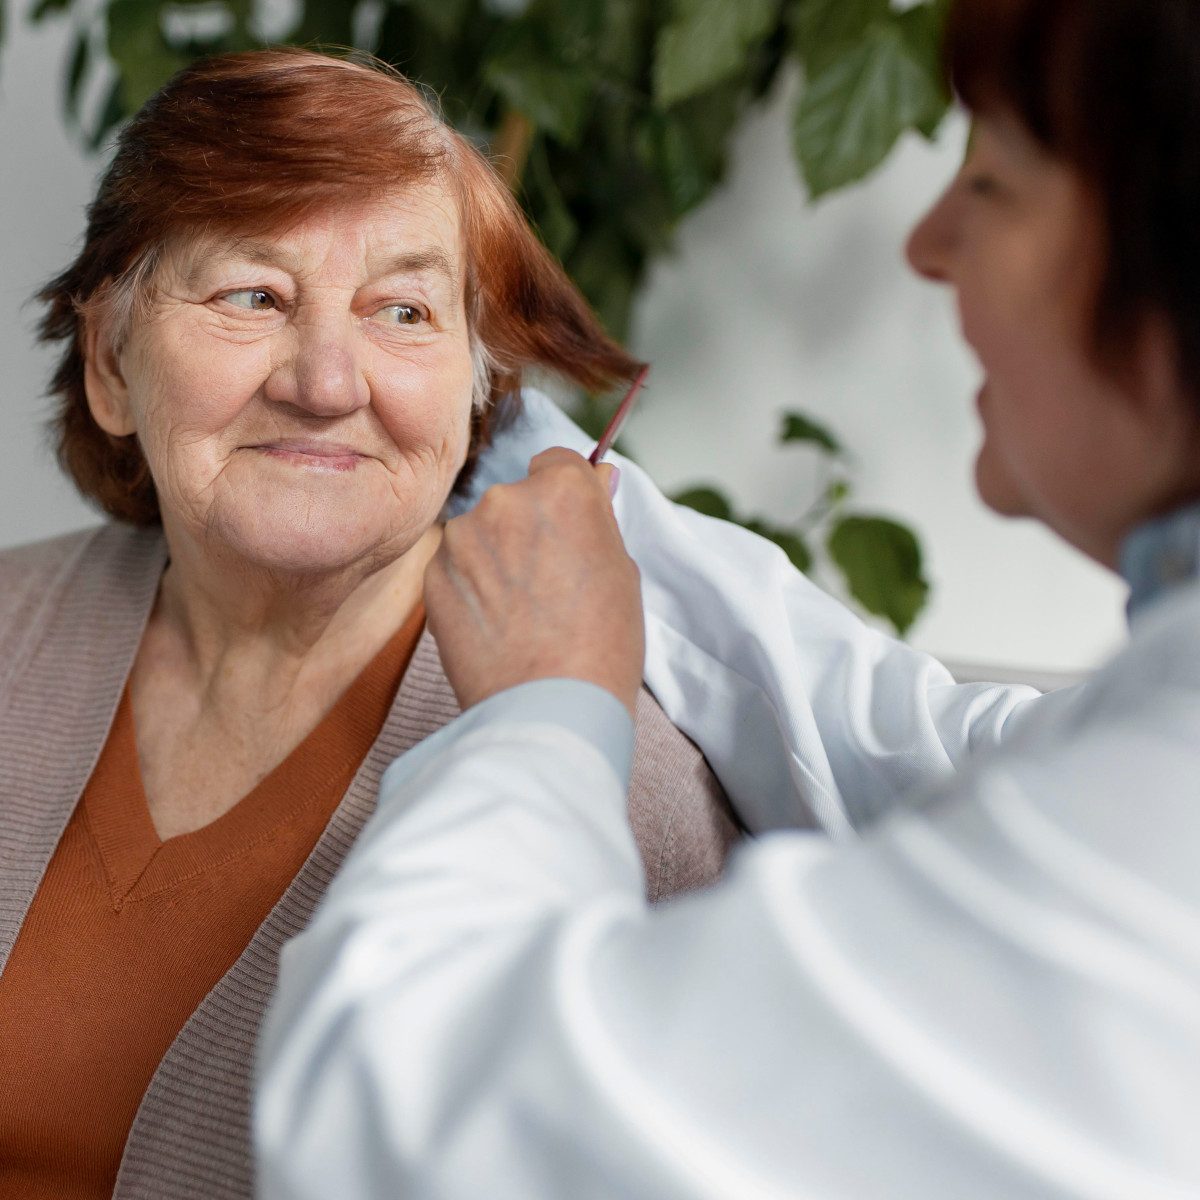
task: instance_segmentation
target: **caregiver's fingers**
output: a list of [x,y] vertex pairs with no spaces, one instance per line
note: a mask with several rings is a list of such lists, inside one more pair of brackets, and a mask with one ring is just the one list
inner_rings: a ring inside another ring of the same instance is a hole
[[426,575],[426,606],[447,674],[464,708],[521,682],[550,677],[576,678],[607,688],[632,711],[642,675],[643,627],[638,570],[626,552],[611,510],[609,491],[610,468],[595,468],[571,450],[551,450],[533,460],[528,480],[489,489],[474,510],[448,523],[443,541]]
[[594,465],[574,451],[559,446],[540,453],[531,461],[529,471],[530,476],[557,469],[568,471],[591,472],[610,499],[615,496],[620,473],[619,469],[613,464],[605,463]]

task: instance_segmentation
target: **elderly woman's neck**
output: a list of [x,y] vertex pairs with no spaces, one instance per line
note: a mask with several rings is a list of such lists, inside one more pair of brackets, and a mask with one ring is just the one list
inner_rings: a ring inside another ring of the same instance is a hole
[[436,526],[404,555],[384,565],[362,562],[340,571],[310,576],[257,569],[231,556],[225,557],[174,545],[153,620],[159,636],[171,639],[185,656],[201,690],[219,689],[224,679],[234,686],[265,689],[265,694],[281,698],[296,685],[327,677],[342,687],[370,661],[408,616],[421,597],[424,569],[440,542],[441,530]]

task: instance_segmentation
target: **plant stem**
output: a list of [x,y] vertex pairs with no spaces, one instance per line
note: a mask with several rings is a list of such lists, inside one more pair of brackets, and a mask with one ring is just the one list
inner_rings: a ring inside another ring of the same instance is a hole
[[493,160],[498,171],[512,192],[516,192],[522,180],[529,155],[535,131],[533,123],[528,117],[514,109],[509,109],[505,113],[493,145]]

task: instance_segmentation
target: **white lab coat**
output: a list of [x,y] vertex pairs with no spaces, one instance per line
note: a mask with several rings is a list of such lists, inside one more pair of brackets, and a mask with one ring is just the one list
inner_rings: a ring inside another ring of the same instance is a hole
[[[775,834],[744,850],[718,890],[648,912],[622,804],[623,779],[592,743],[558,723],[564,704],[497,696],[401,760],[385,778],[379,808],[305,934],[285,949],[277,998],[265,1031],[256,1131],[263,1197],[569,1197],[948,1197],[1200,1195],[1200,1087],[1200,873],[1195,870],[1200,811],[1200,595],[1193,589],[1149,613],[1131,648],[1086,688],[1037,700],[1029,689],[956,687],[936,662],[872,631],[794,572],[780,553],[741,531],[671,507],[625,462],[617,515],[642,575],[647,614],[647,680],[670,717],[700,744],[744,819],[757,832],[819,822],[837,836],[897,809],[910,788],[920,812],[896,812],[861,843],[835,850],[812,834]],[[477,485],[522,475],[531,454],[549,444],[589,445],[546,401],[530,397],[531,419],[498,442]]]
[[758,1200],[773,1197],[952,1200],[1064,1197],[1146,1200],[1200,1196],[1200,634],[1200,584],[1148,610],[1129,648],[1077,697],[847,846],[834,847],[813,833],[773,833],[741,851],[721,886],[653,910],[645,906],[637,853],[624,817],[624,777],[590,740],[558,723],[567,707],[611,723],[617,702],[589,685],[555,680],[494,697],[389,769],[376,813],[305,933],[284,949],[278,992],[263,1035],[256,1131],[263,1200],[408,1198],[412,1200]]
[[[754,832],[810,826],[814,819],[836,839],[870,822],[912,786],[929,787],[952,776],[976,751],[998,744],[1035,709],[1042,712],[1070,703],[1070,692],[1042,697],[1032,688],[957,684],[938,661],[870,628],[795,570],[779,548],[731,524],[715,521],[668,502],[639,467],[613,454],[622,471],[615,509],[628,550],[640,567],[646,620],[646,682],[671,720],[700,746],[743,821]],[[471,493],[455,510],[471,505],[490,484],[524,478],[533,455],[556,444],[589,453],[593,444],[547,397],[527,389],[524,416],[496,440],[483,459]]]

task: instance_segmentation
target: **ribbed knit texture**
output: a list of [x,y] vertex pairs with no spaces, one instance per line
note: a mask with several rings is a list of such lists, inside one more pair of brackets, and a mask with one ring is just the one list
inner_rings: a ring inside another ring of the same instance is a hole
[[132,1121],[163,1054],[208,992],[233,965],[314,847],[390,712],[395,694],[423,629],[423,609],[417,608],[305,738],[231,809],[202,828],[161,841],[142,786],[131,696],[126,687],[104,750],[47,868],[0,980],[0,1026],[24,1030],[4,1058],[15,1086],[0,1093],[0,1197],[13,1200],[56,1200],[110,1197]]
[[[160,533],[111,526],[0,554],[0,971],[9,953],[48,863],[103,747],[153,602],[166,558]],[[375,804],[380,776],[393,759],[455,717],[459,710],[428,633],[420,641],[383,728],[310,856],[236,962],[201,1003],[160,1062],[132,1126],[115,1191],[115,1200],[248,1200],[254,1194],[249,1139],[250,1090],[255,1038],[275,980],[280,946],[302,929]],[[736,832],[723,795],[696,748],[674,729],[648,694],[642,694],[629,814],[647,867],[649,897],[656,899],[716,879]],[[0,1087],[11,1085],[2,1075],[3,1042],[21,1031],[0,1030]]]

